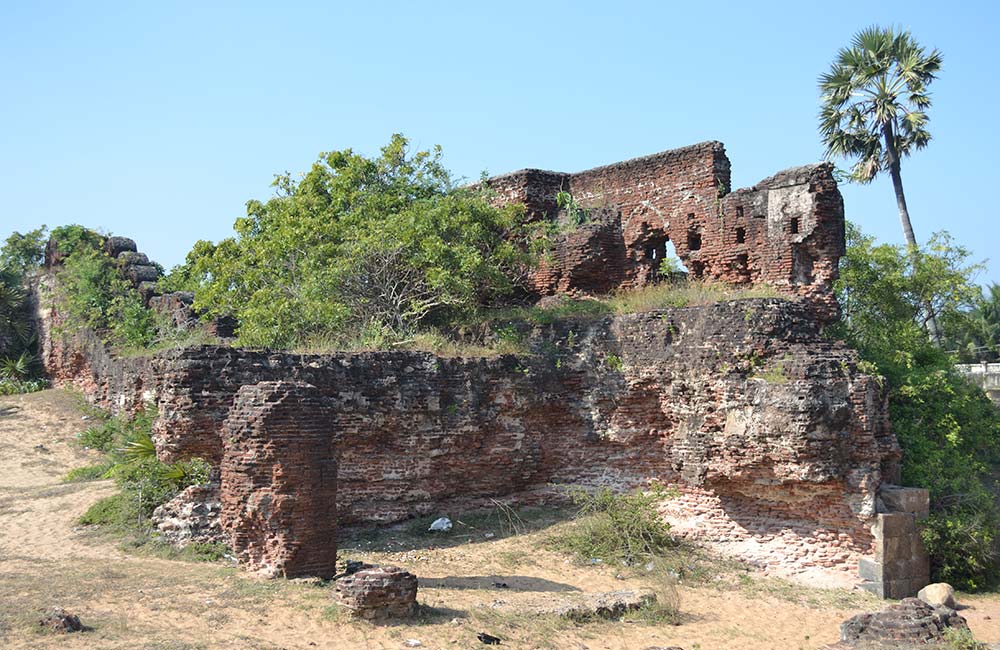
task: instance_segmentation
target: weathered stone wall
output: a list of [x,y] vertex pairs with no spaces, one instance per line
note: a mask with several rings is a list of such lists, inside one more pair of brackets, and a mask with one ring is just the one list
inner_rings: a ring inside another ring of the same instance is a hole
[[832,320],[838,311],[831,289],[844,248],[843,202],[828,163],[788,169],[749,188],[730,193],[730,165],[721,142],[709,142],[570,174],[529,169],[488,179],[500,202],[523,202],[535,218],[559,219],[555,193],[566,190],[582,206],[600,210],[590,224],[569,231],[532,281],[539,293],[597,294],[619,287],[638,286],[655,282],[669,241],[693,277],[720,280],[736,284],[768,284],[791,296],[809,299],[821,320]]
[[150,360],[161,417],[156,426],[156,443],[165,459],[199,456],[223,463],[225,420],[234,421],[233,399],[241,387],[263,381],[289,380],[311,383],[330,403],[329,424],[340,462],[338,497],[340,523],[389,522],[415,515],[476,506],[502,496],[531,501],[546,498],[553,482],[626,487],[657,481],[678,486],[683,494],[663,509],[681,534],[717,540],[728,551],[766,564],[794,570],[818,567],[853,570],[859,557],[872,552],[872,525],[881,478],[897,474],[899,452],[885,415],[884,395],[873,379],[858,372],[854,352],[820,337],[807,307],[775,298],[668,310],[587,322],[565,322],[537,329],[531,336],[538,355],[454,360],[416,352],[304,355],[258,352],[209,346],[162,353]]

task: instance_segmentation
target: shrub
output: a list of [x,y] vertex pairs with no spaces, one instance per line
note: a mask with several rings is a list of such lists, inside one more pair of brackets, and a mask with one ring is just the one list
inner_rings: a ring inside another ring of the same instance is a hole
[[80,445],[84,447],[104,452],[111,452],[114,444],[121,437],[120,424],[120,420],[116,419],[110,419],[90,427],[77,435],[77,440]]
[[648,492],[637,491],[618,494],[607,488],[592,493],[581,489],[571,491],[571,496],[577,508],[576,520],[566,533],[553,539],[552,543],[555,548],[573,553],[582,559],[632,565],[660,555],[677,544],[669,534],[669,527],[657,510],[657,505],[671,494],[665,489],[658,487]]
[[845,339],[859,351],[869,370],[884,375],[889,391],[889,416],[903,452],[902,483],[930,489],[932,515],[923,533],[931,556],[932,578],[967,590],[989,586],[1000,572],[1000,538],[993,532],[1000,521],[995,476],[1000,475],[1000,412],[976,386],[972,386],[955,368],[955,358],[931,340],[926,324],[928,304],[945,327],[964,322],[960,315],[973,306],[981,293],[971,280],[979,266],[966,264],[968,252],[952,243],[947,234],[936,234],[928,246],[911,253],[899,247],[880,245],[849,225],[847,254],[841,261],[840,279],[836,286],[844,318],[829,331]]
[[21,380],[0,378],[0,395],[10,395],[30,393],[42,390],[48,387],[48,381],[41,379],[31,379]]
[[996,570],[998,563],[998,532],[1000,528],[1000,520],[995,509],[976,511],[955,508],[933,513],[923,524],[922,536],[931,558],[932,573],[937,581],[947,582],[960,589],[970,591],[996,587],[999,579]]
[[83,482],[103,479],[108,477],[108,473],[111,468],[110,463],[102,463],[96,465],[80,467],[70,470],[64,478],[64,482],[72,483],[75,482]]
[[[155,509],[188,486],[206,483],[210,467],[204,460],[196,459],[167,464],[157,459],[151,436],[152,424],[156,415],[156,411],[148,409],[131,418],[114,417],[90,428],[79,436],[79,444],[103,451],[107,454],[107,462],[100,466],[105,470],[101,475],[114,479],[121,491],[117,496],[127,501],[127,507],[117,502],[102,505],[81,519],[81,523],[109,525],[122,529],[142,527],[142,521],[149,518]],[[86,476],[92,479],[97,472],[97,467],[74,470],[65,480],[86,480]],[[104,519],[119,517],[108,523],[101,523]]]
[[128,494],[122,492],[101,499],[88,508],[78,520],[80,524],[108,527],[117,530],[132,528],[139,520],[137,505]]

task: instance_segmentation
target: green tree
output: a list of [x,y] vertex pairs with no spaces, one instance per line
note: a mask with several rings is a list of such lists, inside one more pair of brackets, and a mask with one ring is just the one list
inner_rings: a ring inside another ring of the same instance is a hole
[[21,278],[30,271],[38,267],[43,262],[47,233],[46,225],[26,233],[13,232],[6,240],[0,250],[0,268]]
[[173,270],[163,286],[196,291],[195,306],[209,315],[232,314],[240,320],[239,338],[242,344],[265,347],[290,347],[318,339],[337,340],[369,332],[397,341],[422,325],[442,320],[516,290],[532,260],[528,229],[523,223],[523,211],[515,206],[494,208],[485,189],[456,188],[440,161],[440,149],[410,153],[406,139],[396,134],[378,157],[369,158],[347,150],[323,154],[298,182],[286,173],[275,177],[276,196],[266,201],[248,201],[247,216],[236,221],[236,236],[217,243],[198,242],[183,265]]
[[968,252],[942,233],[934,234],[929,245],[912,256],[912,249],[877,244],[849,224],[847,254],[842,260],[837,292],[843,308],[843,317],[832,332],[845,339],[886,378],[889,390],[889,415],[903,451],[902,482],[931,490],[932,515],[925,532],[936,577],[968,589],[987,586],[998,576],[998,540],[995,532],[1000,521],[994,476],[1000,475],[1000,413],[979,388],[972,385],[954,367],[955,358],[930,341],[919,322],[925,306],[930,303],[945,323],[964,314],[975,304],[981,291],[971,280],[982,265],[968,264]]
[[966,362],[993,361],[1000,357],[1000,285],[994,283],[985,288],[984,294],[978,297],[974,306],[951,321],[944,324],[948,347],[960,355],[961,359]]
[[[855,159],[850,176],[855,182],[870,183],[883,171],[887,171],[891,178],[906,245],[915,251],[917,246],[909,214],[900,171],[901,159],[926,146],[932,137],[926,127],[929,120],[927,111],[932,105],[928,87],[941,67],[942,57],[937,49],[926,52],[908,32],[873,26],[855,34],[851,46],[840,50],[829,71],[819,78],[821,94],[820,131],[827,155]],[[925,305],[927,327],[933,339],[939,335],[935,312]]]

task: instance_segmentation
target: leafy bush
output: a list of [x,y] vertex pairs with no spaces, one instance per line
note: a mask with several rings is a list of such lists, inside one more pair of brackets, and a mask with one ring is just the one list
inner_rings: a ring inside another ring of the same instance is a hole
[[993,532],[1000,518],[994,477],[1000,473],[1000,412],[979,388],[972,385],[955,369],[955,358],[929,338],[927,306],[934,310],[938,323],[953,328],[963,321],[962,315],[973,306],[981,291],[970,280],[979,267],[967,264],[968,253],[944,234],[934,235],[929,246],[912,254],[898,246],[876,245],[852,226],[848,228],[848,246],[837,287],[844,318],[831,332],[846,339],[876,371],[885,376],[889,390],[889,415],[903,451],[902,483],[930,489],[932,514],[924,533],[935,580],[947,581],[959,588],[975,589],[990,585],[1000,574],[1000,538]]
[[276,196],[266,201],[248,201],[247,216],[235,222],[236,236],[217,243],[197,242],[183,265],[173,270],[162,286],[194,290],[196,306],[211,315],[232,314],[238,316],[240,343],[253,346],[289,348],[321,339],[359,339],[364,332],[372,345],[407,339],[420,327],[447,324],[477,306],[511,295],[524,283],[538,244],[530,235],[538,229],[526,224],[521,207],[493,207],[488,189],[456,188],[440,161],[440,150],[409,153],[406,139],[398,135],[372,159],[347,150],[323,154],[299,182],[285,174],[275,178]]
[[0,378],[0,395],[11,395],[35,392],[42,390],[48,387],[48,381],[41,379],[37,379],[17,380]]
[[[113,478],[122,492],[117,496],[128,502],[124,506],[117,501],[95,506],[81,519],[81,523],[100,523],[124,530],[137,528],[152,515],[153,511],[187,486],[206,483],[210,467],[206,462],[198,459],[167,464],[157,460],[151,436],[152,423],[156,416],[155,411],[145,410],[132,418],[114,417],[90,428],[78,436],[79,444],[106,452],[108,460],[102,465],[91,468],[81,468],[70,473],[64,480],[85,480],[95,477],[99,467],[103,469],[99,477]],[[113,517],[119,517],[111,521],[106,520]]]
[[130,528],[139,521],[137,504],[128,494],[122,492],[103,498],[90,506],[78,520],[79,524],[108,527],[120,530]]
[[23,234],[15,232],[8,237],[0,249],[0,268],[18,277],[22,278],[42,264],[47,238],[45,225]]
[[58,274],[58,301],[65,318],[65,329],[88,327],[104,335],[106,340],[118,346],[133,348],[144,348],[153,343],[157,335],[157,328],[151,311],[144,306],[141,298],[129,281],[122,276],[114,262],[97,243],[86,239],[82,239],[69,249],[73,251],[65,258]]
[[925,544],[931,553],[932,569],[935,580],[946,582],[968,591],[996,587],[999,577],[995,571],[998,564],[998,532],[1000,528],[1000,520],[995,509],[977,511],[967,508],[949,508],[931,515],[924,523],[922,533]]
[[0,249],[0,394],[12,394],[30,392],[44,388],[45,384],[38,377],[40,369],[37,360],[37,338],[33,329],[31,307],[28,293],[25,288],[25,275],[33,266],[38,250],[33,250],[32,233],[24,236],[14,232]]
[[633,565],[660,555],[677,544],[669,534],[669,527],[657,510],[657,505],[671,494],[659,487],[648,492],[637,491],[619,494],[607,488],[592,493],[581,489],[573,490],[570,495],[577,508],[576,520],[567,532],[550,541],[556,549],[570,552],[585,560],[600,560],[607,563]]

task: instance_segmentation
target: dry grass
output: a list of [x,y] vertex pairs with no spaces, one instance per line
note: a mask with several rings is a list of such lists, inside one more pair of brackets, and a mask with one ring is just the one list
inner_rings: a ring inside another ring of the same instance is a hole
[[725,301],[755,298],[770,298],[779,297],[777,290],[769,286],[740,287],[723,283],[698,280],[681,282],[669,282],[617,293],[605,301],[614,314],[625,314],[638,313],[673,307],[703,306]]

